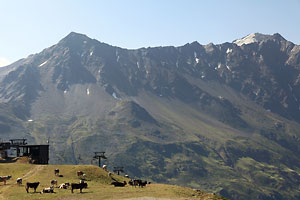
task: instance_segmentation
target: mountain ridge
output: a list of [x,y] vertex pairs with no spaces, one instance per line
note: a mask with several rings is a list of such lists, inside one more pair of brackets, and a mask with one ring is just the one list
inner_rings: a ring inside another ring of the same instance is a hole
[[130,50],[109,45],[89,38],[85,35],[72,32],[56,44],[0,70],[0,105],[11,105],[9,109],[4,106],[0,107],[5,115],[0,121],[1,138],[26,137],[32,143],[45,143],[50,137],[50,163],[55,164],[86,164],[91,162],[91,155],[97,151],[105,151],[109,159],[105,162],[110,166],[124,166],[129,175],[149,178],[157,182],[178,184],[219,193],[226,197],[233,199],[253,198],[258,199],[296,199],[300,196],[297,184],[300,180],[300,148],[299,141],[300,115],[299,105],[300,93],[300,47],[276,34],[269,36],[274,38],[239,46],[234,43],[200,45],[197,41],[177,47],[170,46],[166,47],[143,48]]
[[255,43],[265,42],[269,40],[274,40],[281,41],[279,40],[288,41],[278,33],[274,33],[273,35],[270,35],[258,33],[252,33],[240,39],[235,40],[232,42],[238,45],[238,46],[242,46],[244,44],[249,44],[257,42]]

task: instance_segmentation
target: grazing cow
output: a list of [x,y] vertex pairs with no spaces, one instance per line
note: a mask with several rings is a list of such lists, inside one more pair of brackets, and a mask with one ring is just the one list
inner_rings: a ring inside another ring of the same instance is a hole
[[147,181],[143,181],[139,179],[136,179],[132,180],[132,178],[129,182],[129,184],[132,186],[136,186],[134,187],[138,186],[141,187],[145,187],[148,182]]
[[0,182],[4,182],[4,186],[5,185],[7,180],[8,180],[13,176],[0,176]]
[[139,186],[139,187],[143,187],[142,188],[146,186],[147,182],[148,181],[140,181]]
[[17,183],[18,185],[22,185],[22,178],[17,178]]
[[51,182],[51,186],[57,185],[56,186],[57,188],[58,182],[57,184],[57,180],[51,180],[50,184]]
[[135,186],[135,187],[140,185],[141,180],[137,179],[134,179],[133,182],[133,186]]
[[108,176],[111,177],[112,175],[112,173],[110,172],[108,172]]
[[103,165],[102,169],[106,171],[107,171],[107,165]]
[[127,184],[125,180],[122,184],[122,182],[119,182],[115,181],[117,182],[112,182],[111,185],[114,185],[116,187],[123,187]]
[[63,183],[58,187],[61,189],[68,189],[68,188],[70,185],[70,183]]
[[33,183],[27,182],[26,185],[25,190],[26,188],[27,194],[29,192],[29,188],[33,188],[35,193],[37,188],[38,187],[40,182],[31,182]]
[[132,186],[133,186],[133,182],[134,183],[132,179],[127,183]]
[[129,175],[125,174],[127,175],[123,175],[125,176],[123,177],[130,178]]
[[86,183],[82,182],[84,183],[71,183],[71,191],[73,194],[73,190],[76,189],[80,189],[80,193],[82,193],[82,189],[85,188],[87,188],[88,184],[87,186],[87,183]]
[[54,193],[54,187],[52,186],[48,188],[44,188],[41,192],[42,193]]
[[78,176],[83,176],[84,173],[81,171],[77,171],[77,176],[80,177]]
[[55,169],[54,172],[55,175],[58,176],[59,176],[59,169]]

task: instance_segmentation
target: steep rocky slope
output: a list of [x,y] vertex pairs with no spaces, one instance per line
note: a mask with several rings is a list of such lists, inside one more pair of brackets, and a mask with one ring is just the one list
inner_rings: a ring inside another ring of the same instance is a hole
[[0,70],[0,100],[3,113],[0,117],[1,138],[25,137],[35,143],[44,143],[50,139],[51,163],[71,163],[80,164],[93,162],[92,157],[94,151],[105,151],[109,160],[103,161],[110,166],[124,166],[128,175],[149,178],[156,182],[179,184],[204,189],[211,192],[217,192],[232,199],[299,199],[300,165],[300,135],[298,131],[300,127],[299,93],[300,47],[286,40],[280,35],[251,34],[232,43],[199,45],[196,41],[180,47],[161,47],[132,50],[111,46],[77,33],[71,33],[57,44]]

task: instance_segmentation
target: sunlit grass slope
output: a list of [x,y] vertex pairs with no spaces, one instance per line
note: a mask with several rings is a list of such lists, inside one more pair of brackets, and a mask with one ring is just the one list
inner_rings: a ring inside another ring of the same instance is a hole
[[[137,188],[128,185],[124,187],[115,187],[110,184],[115,180],[120,181],[129,180],[124,177],[113,174],[110,178],[107,172],[96,166],[88,165],[34,165],[18,162],[14,163],[0,163],[0,176],[8,175],[12,175],[12,179],[9,180],[5,186],[2,182],[0,185],[0,199],[27,199],[31,200],[36,199],[120,199],[139,198],[146,197],[170,199],[223,199],[212,194],[206,193],[188,188],[181,187],[173,185],[156,184],[152,183],[143,188],[135,187]],[[79,190],[74,190],[73,195],[70,189],[65,190],[56,188],[54,189],[55,193],[53,194],[40,194],[39,192],[44,188],[50,186],[50,181],[54,179],[58,180],[58,184],[66,182],[79,182],[79,179],[75,173],[80,170],[86,174],[88,188],[83,190],[83,193],[79,193]],[[39,180],[40,184],[35,194],[32,189],[28,190],[31,192],[26,193],[25,188],[26,182],[34,182]],[[19,176],[23,178],[23,184],[20,186],[16,184],[16,180]],[[63,177],[54,176],[54,169],[59,168],[60,172]]]

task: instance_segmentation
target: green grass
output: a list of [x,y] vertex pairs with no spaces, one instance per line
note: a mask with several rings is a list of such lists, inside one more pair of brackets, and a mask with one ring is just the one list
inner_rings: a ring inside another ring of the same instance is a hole
[[[120,181],[129,180],[124,177],[113,174],[112,178],[109,177],[107,172],[95,166],[87,165],[35,165],[18,163],[2,164],[0,166],[1,175],[13,175],[12,179],[8,181],[6,185],[0,185],[0,199],[9,199],[13,200],[26,199],[30,200],[41,199],[121,199],[143,197],[168,198],[171,199],[190,199],[194,198],[209,199],[223,199],[215,195],[193,190],[189,188],[181,187],[173,185],[153,184],[148,185],[144,188],[134,187],[128,185],[120,188],[116,188],[110,184],[114,179]],[[28,180],[28,182],[38,181],[41,182],[36,192],[40,192],[42,188],[49,187],[52,179],[58,180],[58,183],[70,182],[79,182],[79,179],[75,173],[80,170],[83,171],[86,175],[88,185],[88,189],[84,189],[81,195],[78,190],[74,190],[73,195],[69,189],[66,190],[55,188],[55,194],[47,194],[33,193],[33,189],[30,189],[30,193],[26,193],[24,186]],[[16,177],[23,177],[23,186],[16,185]],[[60,173],[64,177],[58,177],[54,175],[54,169],[60,168]]]

